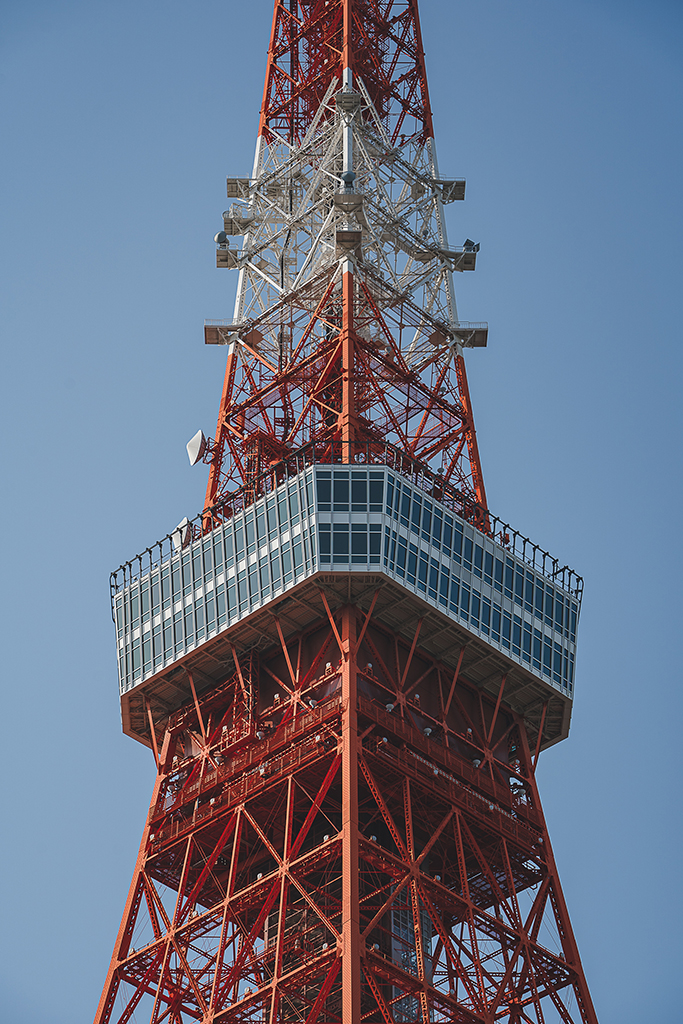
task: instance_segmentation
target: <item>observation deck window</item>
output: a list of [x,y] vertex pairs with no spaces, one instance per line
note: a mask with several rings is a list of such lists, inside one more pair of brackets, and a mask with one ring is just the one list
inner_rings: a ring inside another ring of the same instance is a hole
[[336,464],[303,466],[294,475],[276,481],[272,491],[248,505],[216,516],[214,527],[206,533],[206,512],[191,527],[186,548],[178,551],[177,532],[158,545],[159,558],[148,552],[113,576],[113,610],[117,629],[121,688],[123,692],[169,664],[318,569],[382,570],[535,673],[571,694],[580,588],[578,577],[574,592],[557,582],[557,562],[507,527],[500,531],[493,516],[485,531],[443,505],[444,484],[439,482],[439,500],[435,500],[433,484],[402,475],[393,467]]

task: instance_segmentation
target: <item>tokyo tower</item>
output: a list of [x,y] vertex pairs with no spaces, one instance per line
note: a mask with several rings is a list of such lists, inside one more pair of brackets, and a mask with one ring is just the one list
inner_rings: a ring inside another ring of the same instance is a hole
[[205,342],[226,346],[227,363],[215,437],[198,432],[188,445],[189,461],[210,466],[202,512],[111,574],[123,731],[151,748],[158,770],[133,876],[95,1022],[263,1024],[597,1024],[540,805],[535,773],[540,751],[568,736],[582,579],[487,507],[462,351],[487,344],[488,324],[458,319],[454,273],[475,270],[479,245],[448,242],[444,207],[465,197],[465,180],[440,174],[437,161],[416,0],[275,0],[264,92],[252,175],[227,178],[228,204],[217,239],[217,265],[238,274],[234,316],[205,324]]

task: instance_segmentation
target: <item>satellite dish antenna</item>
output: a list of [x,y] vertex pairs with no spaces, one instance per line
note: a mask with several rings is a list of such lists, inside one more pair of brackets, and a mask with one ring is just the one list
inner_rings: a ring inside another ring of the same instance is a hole
[[207,447],[207,441],[201,429],[191,438],[191,440],[187,443],[186,448],[191,467],[202,459]]
[[171,535],[171,539],[176,552],[187,546],[192,539],[193,532],[192,527],[186,516],[178,525]]

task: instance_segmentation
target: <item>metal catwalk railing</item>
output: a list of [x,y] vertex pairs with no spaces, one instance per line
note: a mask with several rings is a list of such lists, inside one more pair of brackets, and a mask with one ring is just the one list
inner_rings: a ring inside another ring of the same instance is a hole
[[341,442],[332,442],[326,445],[307,445],[271,466],[247,485],[222,497],[218,503],[200,513],[191,520],[186,520],[163,538],[121,565],[111,575],[112,598],[122,588],[149,572],[210,531],[218,524],[251,507],[258,499],[273,493],[281,486],[314,466],[329,466],[339,470],[373,466],[384,466],[448,509],[481,533],[580,600],[583,592],[583,579],[567,565],[561,565],[558,559],[487,509],[473,503],[426,465],[388,443],[368,445],[360,449],[354,444],[353,462],[344,461],[344,447]]

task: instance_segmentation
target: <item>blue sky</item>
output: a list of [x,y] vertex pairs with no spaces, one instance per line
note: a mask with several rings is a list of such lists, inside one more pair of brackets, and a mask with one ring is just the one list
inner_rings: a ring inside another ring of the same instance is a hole
[[[202,345],[203,318],[231,315],[233,278],[214,269],[212,236],[221,226],[225,175],[250,172],[272,8],[270,0],[153,3],[149,0],[17,0],[4,4],[1,51],[2,299],[3,659],[4,840],[0,852],[2,1019],[27,1024],[72,1024],[93,1016],[124,902],[153,780],[152,755],[120,733],[108,573],[202,506],[206,469],[188,466],[183,445],[198,428],[214,433],[225,353]],[[586,580],[571,738],[540,758],[540,782],[560,872],[601,1024],[676,1024],[680,1019],[680,836],[681,400],[681,121],[683,8],[663,0],[481,0],[477,4],[422,0],[421,14],[441,171],[468,177],[467,202],[449,208],[450,238],[482,241],[477,271],[456,280],[461,318],[490,321],[489,349],[468,355],[470,383],[490,508],[582,573]]]

